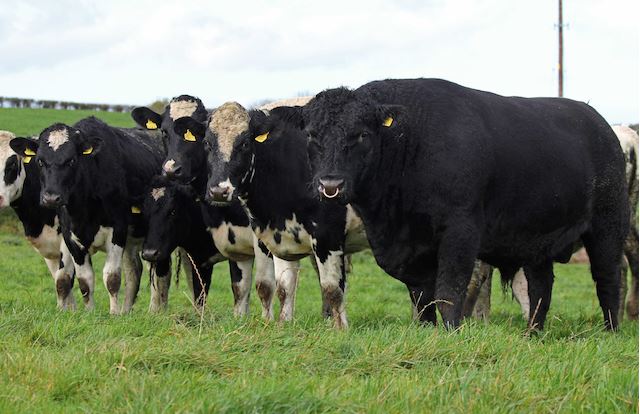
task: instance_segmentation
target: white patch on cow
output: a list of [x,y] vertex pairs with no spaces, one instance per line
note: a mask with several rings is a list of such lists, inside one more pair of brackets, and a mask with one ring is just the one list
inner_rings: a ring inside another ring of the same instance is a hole
[[[219,252],[226,257],[237,262],[246,260],[254,256],[253,243],[253,233],[250,227],[238,226],[233,225],[227,222],[223,222],[220,226],[208,229]],[[234,232],[235,239],[233,244],[229,242],[229,228]]]
[[370,248],[366,234],[364,224],[351,205],[347,205],[346,215],[345,236],[345,252],[348,254],[358,252]]
[[235,190],[235,186],[230,182],[230,179],[228,179],[219,183],[218,182],[218,187],[222,188],[227,190],[227,201],[231,201],[233,195]]
[[169,104],[169,115],[172,120],[175,120],[179,118],[193,115],[197,108],[199,104],[195,101],[189,100],[182,100],[178,101],[174,101]]
[[166,189],[165,187],[161,187],[159,188],[153,188],[151,192],[151,195],[155,202],[156,201],[157,201],[165,195],[165,191]]
[[249,302],[252,280],[253,258],[248,260],[236,262],[237,265],[241,273],[241,280],[233,283],[234,303],[234,316],[246,316],[249,312]]
[[283,99],[268,103],[259,107],[258,109],[268,112],[273,109],[277,107],[286,106],[305,106],[314,96],[302,96],[304,97],[299,97]]
[[71,239],[76,245],[82,249],[86,248],[85,247],[81,242],[79,238],[75,233],[71,232]]
[[[282,258],[286,258],[312,254],[312,244],[311,237],[302,225],[298,222],[295,213],[291,219],[285,219],[285,225],[284,229],[277,229],[269,227],[265,229],[257,228],[255,230],[257,236],[267,247],[272,254]],[[280,241],[278,244],[276,241],[276,233],[278,233]]]
[[[329,301],[331,307],[335,325],[339,328],[346,328],[348,325],[345,307],[344,292],[341,292],[340,283],[343,274],[344,258],[342,251],[330,251],[324,262],[320,261],[320,259],[316,257],[320,279],[321,290],[325,299]],[[342,295],[334,293],[339,291]]]
[[113,227],[103,227],[101,226],[96,234],[92,243],[90,247],[91,254],[94,254],[97,250],[103,251],[107,251],[109,243],[111,243],[111,240],[113,231]]
[[18,174],[15,180],[11,183],[7,184],[4,180],[5,169],[8,158],[17,154],[11,149],[9,143],[11,139],[16,138],[13,133],[6,131],[0,131],[0,208],[8,207],[11,203],[16,200],[21,196],[24,182],[26,175],[22,162],[18,161]]
[[69,141],[69,137],[68,133],[66,129],[56,130],[50,131],[47,141],[49,146],[55,151],[61,146],[65,143]]
[[514,296],[520,305],[523,316],[525,320],[529,320],[530,309],[530,305],[528,293],[528,283],[523,270],[521,268],[515,275],[512,284],[512,292]]
[[61,254],[60,245],[61,247],[62,238],[58,231],[58,218],[56,217],[53,226],[45,225],[41,233],[36,237],[26,237],[29,242],[36,251],[42,256],[47,259],[52,260],[60,259]]
[[299,261],[287,261],[274,256],[274,269],[276,284],[276,291],[278,296],[281,300],[281,310],[279,318],[280,322],[292,320],[294,314],[295,298],[300,265]]
[[163,168],[165,172],[169,172],[173,170],[175,164],[175,160],[171,159],[168,159],[163,166]]
[[249,116],[247,111],[239,104],[235,102],[227,102],[216,109],[210,117],[209,125],[209,129],[216,134],[217,138],[218,149],[224,162],[229,162],[234,143],[241,134],[249,128]]
[[[107,255],[103,269],[103,282],[109,294],[110,300],[110,314],[119,314],[120,310],[118,306],[118,294],[121,283],[121,273],[122,261],[124,249],[122,247],[112,243],[110,237],[107,247]],[[117,280],[116,289],[115,293],[110,291],[109,287],[114,284],[114,280]]]
[[[627,126],[615,125],[612,128],[619,140],[626,162],[626,173],[627,183],[631,183],[633,179],[638,180],[638,169],[634,166],[633,161],[631,158],[631,152],[635,153],[636,163],[638,162],[637,158],[640,154],[638,152],[638,134],[632,129]],[[631,177],[634,167],[636,170],[636,177]]]

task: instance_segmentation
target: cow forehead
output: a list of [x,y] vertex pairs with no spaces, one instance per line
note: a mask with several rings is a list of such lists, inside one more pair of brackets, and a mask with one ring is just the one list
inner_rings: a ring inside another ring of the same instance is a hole
[[157,201],[165,195],[166,187],[161,187],[157,188],[153,188],[151,192],[151,195],[154,200]]
[[58,129],[49,131],[46,141],[48,145],[54,152],[58,150],[61,146],[69,141],[69,134],[67,128]]
[[211,116],[208,127],[215,135],[217,139],[218,149],[222,158],[225,162],[229,162],[235,140],[244,132],[249,128],[249,116],[247,111],[239,104],[235,102],[228,102],[219,107]]
[[175,120],[179,118],[193,115],[198,107],[198,102],[193,100],[182,100],[170,102],[169,107],[169,115],[172,120]]

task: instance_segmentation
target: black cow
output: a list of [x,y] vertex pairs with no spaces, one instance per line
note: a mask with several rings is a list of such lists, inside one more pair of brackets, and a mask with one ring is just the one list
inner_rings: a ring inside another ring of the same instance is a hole
[[271,110],[268,116],[262,110],[247,112],[237,103],[224,104],[235,113],[233,119],[250,119],[250,123],[239,126],[234,136],[220,136],[210,129],[198,128],[198,122],[189,118],[176,120],[176,129],[196,131],[199,140],[204,133],[209,172],[207,201],[216,205],[226,205],[238,196],[252,218],[252,227],[257,236],[274,255],[277,292],[282,303],[280,320],[292,318],[300,259],[311,254],[317,263],[324,302],[330,305],[336,326],[342,328],[347,326],[344,298],[346,287],[344,253],[352,253],[368,248],[362,223],[351,207],[321,203],[320,199],[307,190],[311,175],[306,153],[306,137],[298,125],[299,121],[287,118],[288,108],[279,107]]
[[[226,259],[217,250],[210,234],[207,230],[202,217],[201,208],[191,186],[177,183],[168,179],[156,178],[153,182],[144,200],[143,211],[148,230],[143,245],[142,255],[144,259],[153,263],[166,263],[175,249],[180,247],[189,255],[184,258],[188,263],[187,268],[192,268],[191,260],[195,264],[189,284],[192,288],[194,305],[199,309],[203,307],[209,290],[213,268],[215,264]],[[232,280],[242,278],[240,270],[234,262],[230,262]]]
[[623,156],[616,136],[602,117],[588,105],[566,99],[505,97],[436,79],[374,81],[355,90],[339,88],[322,92],[303,108],[304,125],[309,135],[309,150],[316,175],[313,186],[325,197],[352,204],[363,219],[376,260],[383,269],[406,284],[425,321],[436,323],[435,302],[447,326],[459,326],[465,292],[476,256],[497,267],[508,277],[524,266],[527,279],[531,310],[530,326],[542,330],[550,302],[554,260],[568,260],[574,242],[581,239],[587,249],[606,328],[616,329],[620,259],[629,221]]
[[[163,175],[178,182],[191,185],[194,189],[193,203],[202,205],[202,215],[206,226],[210,233],[219,252],[236,263],[230,266],[234,304],[234,314],[243,315],[248,312],[253,262],[256,261],[256,288],[263,306],[263,316],[268,319],[272,318],[272,300],[275,289],[275,279],[272,260],[264,246],[260,247],[250,227],[248,218],[238,203],[225,207],[213,207],[200,203],[196,199],[203,199],[206,182],[206,162],[202,142],[192,130],[177,130],[174,126],[175,120],[189,115],[197,120],[200,128],[204,128],[208,114],[200,99],[187,95],[182,95],[172,99],[162,115],[144,107],[135,108],[131,115],[139,125],[151,129],[161,129],[167,146],[167,155],[163,165]],[[224,111],[214,111],[218,114],[212,118],[217,120],[219,128],[225,129]]]
[[[139,239],[144,233],[144,224],[139,212],[145,189],[154,174],[160,170],[162,157],[161,144],[150,141],[146,132],[110,127],[93,116],[80,121],[73,126],[57,123],[45,129],[38,139],[16,138],[11,141],[11,148],[23,157],[33,159],[40,170],[40,205],[49,208],[55,208],[59,217],[64,241],[62,248],[63,262],[72,262],[65,257],[70,254],[87,309],[93,309],[94,276],[90,258],[91,246],[104,244],[107,256],[103,272],[103,279],[110,296],[110,314],[119,313],[118,298],[121,281],[120,271],[123,258],[140,270],[127,274],[126,293],[123,312],[131,311],[139,286],[141,269],[138,253],[141,243]],[[63,276],[71,278],[72,270],[66,266]]]

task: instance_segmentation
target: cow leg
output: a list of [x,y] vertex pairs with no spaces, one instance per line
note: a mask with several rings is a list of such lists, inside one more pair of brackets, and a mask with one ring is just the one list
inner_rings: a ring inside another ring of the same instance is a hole
[[346,280],[344,256],[340,249],[335,251],[329,251],[324,260],[316,255],[316,260],[319,272],[323,301],[330,305],[335,327],[339,329],[346,329],[348,324],[345,306]]
[[[321,289],[322,305],[322,309],[321,311],[322,317],[326,319],[331,318],[332,314],[331,304],[327,301],[325,297],[322,293],[322,287]],[[319,285],[321,281],[320,276],[320,272],[318,266],[315,256],[310,256],[310,262],[313,268],[316,273],[319,283]]]
[[149,307],[149,312],[155,313],[166,310],[168,302],[168,296],[171,279],[171,259],[169,259],[156,262],[155,268],[151,272],[150,284],[151,296]]
[[418,286],[407,285],[412,303],[413,319],[425,323],[429,323],[435,326],[437,322],[435,298],[435,270],[430,274],[428,276],[427,281],[424,285]]
[[475,260],[474,266],[470,282],[467,288],[467,293],[463,309],[463,317],[467,318],[472,316],[477,319],[488,320],[490,309],[491,275],[493,269],[491,266],[479,260]]
[[279,322],[289,321],[293,318],[295,303],[295,298],[300,265],[299,261],[287,261],[274,256],[274,267],[276,283],[276,291],[281,304],[281,309],[279,317]]
[[234,316],[244,316],[249,314],[249,303],[252,280],[253,257],[252,259],[237,262],[229,261],[230,272],[232,285],[232,289],[234,297]]
[[622,243],[616,241],[614,231],[612,230],[613,226],[599,226],[593,223],[591,231],[583,236],[583,241],[590,261],[592,277],[596,285],[597,294],[602,311],[605,323],[605,329],[612,330],[616,330],[618,326],[618,312],[620,288],[620,264],[622,257]]
[[512,286],[512,293],[516,300],[520,305],[522,314],[525,320],[529,321],[530,311],[530,303],[529,299],[527,278],[526,277],[523,269],[520,269],[515,275],[512,281],[511,288]]
[[74,263],[72,257],[67,248],[64,242],[61,242],[61,248],[62,254],[60,259],[44,259],[53,277],[55,285],[57,297],[57,307],[64,310],[76,310],[76,305],[72,290],[74,282]]
[[74,264],[76,275],[85,306],[85,309],[90,311],[95,308],[94,298],[95,284],[95,276],[92,265],[90,256],[87,252],[81,264],[76,263],[74,258]]
[[255,284],[257,293],[262,305],[262,317],[266,320],[273,320],[273,299],[276,286],[273,258],[263,250],[259,244],[258,238],[254,235],[255,269],[256,267],[255,278]]
[[211,281],[213,266],[209,263],[204,265],[195,267],[191,277],[193,285],[194,303],[198,311],[202,311],[206,303]]
[[[189,290],[192,294],[192,298],[194,306],[196,302],[197,297],[195,293],[193,281],[194,269],[188,256],[186,252],[181,248],[179,248],[180,264],[186,280]],[[181,272],[177,267],[176,272]],[[178,280],[179,276],[177,273],[176,277]]]
[[110,314],[115,315],[119,314],[120,312],[118,305],[118,296],[121,284],[121,271],[123,254],[124,248],[109,241],[107,244],[107,255],[103,270],[103,281],[109,295],[110,303]]
[[465,224],[462,218],[456,226],[446,230],[441,240],[438,253],[438,271],[435,292],[435,300],[446,328],[457,328],[461,321],[464,302],[468,285],[470,280],[478,250],[479,238],[474,230],[475,226],[471,223]]
[[528,266],[524,268],[524,273],[527,282],[529,302],[529,329],[542,331],[550,305],[554,277],[553,270],[553,262],[550,261],[543,264],[535,266]]
[[[638,231],[635,227],[633,222],[624,244],[624,252],[631,271],[632,282],[626,304],[627,316],[633,320],[638,320],[638,291],[639,287],[638,280],[638,271],[639,259],[638,252],[639,248],[638,243]],[[626,280],[626,271],[625,273],[625,282]]]
[[139,290],[142,272],[142,263],[139,253],[141,249],[141,240],[133,240],[129,239],[125,247],[122,259],[122,266],[125,279],[125,298],[123,306],[123,313],[129,313],[132,309],[138,294]]

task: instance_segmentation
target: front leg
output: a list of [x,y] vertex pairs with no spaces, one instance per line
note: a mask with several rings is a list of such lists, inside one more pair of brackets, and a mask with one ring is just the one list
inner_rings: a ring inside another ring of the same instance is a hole
[[151,281],[150,285],[151,293],[149,308],[149,312],[156,313],[167,309],[169,291],[171,280],[171,259],[169,255],[169,258],[165,260],[159,260],[156,264],[152,266],[151,273]]
[[115,315],[121,313],[118,304],[118,297],[121,284],[121,271],[124,249],[126,243],[127,233],[127,226],[114,226],[111,236],[107,238],[106,249],[107,255],[103,269],[103,282],[109,294],[110,302],[110,314]]
[[249,312],[249,303],[252,280],[253,258],[251,259],[237,262],[229,261],[230,273],[234,298],[234,316],[246,316]]
[[123,306],[123,313],[129,313],[132,309],[136,299],[139,290],[142,272],[142,264],[140,256],[140,252],[142,244],[142,239],[130,237],[127,240],[123,255],[122,267],[125,278],[125,298]]
[[541,265],[533,266],[525,266],[524,273],[527,282],[529,303],[529,329],[542,331],[550,305],[554,277],[553,270],[553,263],[550,261]]
[[479,239],[475,225],[463,219],[455,219],[456,225],[446,229],[441,239],[438,252],[438,272],[436,281],[435,300],[446,328],[457,328],[461,321],[464,301],[478,251]]
[[262,317],[267,320],[273,320],[273,315],[272,304],[276,286],[273,258],[264,244],[260,243],[256,235],[254,233],[253,238],[255,257],[255,286],[262,305]]
[[345,265],[343,251],[341,250],[330,251],[326,254],[318,254],[318,248],[316,247],[315,255],[319,273],[323,302],[329,305],[334,322],[335,327],[339,329],[346,329],[348,324],[345,306],[346,284]]
[[279,317],[280,322],[290,321],[293,317],[295,305],[295,299],[300,265],[299,261],[287,261],[274,256],[274,267],[276,283],[276,291],[281,304],[281,309]]
[[61,255],[59,259],[44,259],[53,277],[57,295],[57,300],[58,308],[65,310],[76,310],[76,305],[72,290],[74,282],[74,263],[71,255],[64,241],[61,239]]

